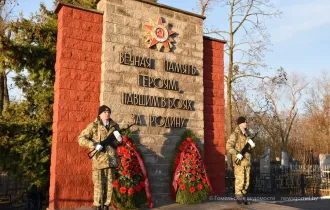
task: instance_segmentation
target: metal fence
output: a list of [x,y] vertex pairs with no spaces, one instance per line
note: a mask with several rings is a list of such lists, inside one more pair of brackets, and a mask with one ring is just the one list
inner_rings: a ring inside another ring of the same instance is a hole
[[[302,196],[306,195],[313,196],[326,196],[330,195],[330,168],[329,166],[321,168],[319,165],[291,165],[288,167],[284,168],[279,165],[271,165],[269,173],[260,173],[260,169],[259,164],[255,164],[251,166],[250,185],[249,191],[252,193],[271,193],[269,194],[279,193],[289,195],[298,195]],[[234,189],[235,179],[233,171],[226,170],[226,189],[227,193],[233,193]]]
[[26,192],[29,186],[29,182],[25,179],[21,180],[17,180],[12,177],[9,176],[8,173],[4,172],[0,172],[0,197],[1,201],[5,201],[11,203],[17,203],[24,202],[25,198]]

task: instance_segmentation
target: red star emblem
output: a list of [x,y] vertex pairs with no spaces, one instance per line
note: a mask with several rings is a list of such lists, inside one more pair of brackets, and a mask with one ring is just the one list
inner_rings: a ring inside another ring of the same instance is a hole
[[172,42],[174,42],[173,38],[170,36],[176,33],[175,31],[169,29],[169,24],[164,25],[163,20],[160,16],[156,24],[151,21],[150,25],[144,25],[144,27],[147,31],[147,35],[146,42],[148,46],[148,47],[152,47],[156,45],[156,47],[159,51],[164,47],[164,52],[169,52],[172,47]]

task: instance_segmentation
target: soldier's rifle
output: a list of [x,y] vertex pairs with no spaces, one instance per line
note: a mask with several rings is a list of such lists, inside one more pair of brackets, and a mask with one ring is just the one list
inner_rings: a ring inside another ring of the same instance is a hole
[[[102,147],[102,150],[100,151],[96,150],[95,148],[91,151],[88,154],[88,156],[91,160],[97,153],[101,152],[105,152],[106,147],[109,146],[110,146],[115,149],[122,144],[122,140],[121,138],[121,134],[134,125],[136,124],[134,123],[132,123],[125,128],[117,130],[116,129],[109,134],[104,140],[99,143]],[[115,131],[118,131],[119,133],[119,137],[118,135],[117,133],[117,136]],[[121,141],[118,141],[118,137],[119,138],[121,139]],[[114,125],[109,128],[110,129],[116,125]],[[93,140],[96,142],[94,139]]]
[[236,165],[240,165],[241,161],[245,156],[246,152],[248,152],[250,148],[254,148],[255,146],[255,144],[253,140],[254,140],[257,135],[258,135],[259,131],[257,132],[256,132],[254,136],[249,139],[248,142],[247,141],[243,148],[240,152],[239,154],[241,154],[243,156],[242,159],[236,158],[235,163]]

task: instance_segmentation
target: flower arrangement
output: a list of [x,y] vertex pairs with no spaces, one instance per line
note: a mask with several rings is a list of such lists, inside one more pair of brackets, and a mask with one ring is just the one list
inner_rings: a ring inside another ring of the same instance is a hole
[[112,204],[115,209],[135,209],[140,208],[141,205],[145,204],[147,200],[151,209],[153,206],[150,193],[149,184],[145,167],[142,159],[137,149],[133,144],[131,140],[127,136],[123,136],[123,145],[117,148],[118,158],[118,167],[116,168],[115,179],[113,183],[113,189]]
[[205,168],[202,157],[196,144],[196,138],[191,130],[187,130],[181,137],[181,139],[178,143],[172,167],[173,172],[172,193],[173,200],[174,198],[177,203],[184,204],[195,204],[200,203],[206,200],[208,195],[211,191],[211,187]]

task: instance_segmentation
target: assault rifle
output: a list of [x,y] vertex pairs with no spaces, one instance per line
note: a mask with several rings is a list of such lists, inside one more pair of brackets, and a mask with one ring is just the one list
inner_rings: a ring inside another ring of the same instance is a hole
[[[88,154],[88,156],[91,160],[97,153],[101,152],[105,152],[105,150],[107,146],[111,146],[112,148],[117,149],[118,146],[122,145],[123,141],[122,140],[121,134],[134,125],[136,124],[134,123],[127,126],[128,127],[119,130],[115,130],[108,135],[104,140],[100,142],[101,147],[102,145],[102,150],[100,151],[96,150],[95,148],[91,151]],[[115,126],[115,125],[111,127],[110,128],[110,129]]]
[[253,149],[255,147],[254,138],[258,135],[259,131],[252,137],[251,137],[245,145],[243,149],[236,155],[237,159],[236,157],[235,163],[236,165],[240,165],[241,164],[241,160],[245,157],[246,152],[248,152],[250,148]]

